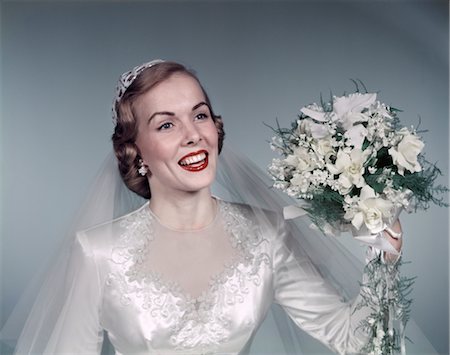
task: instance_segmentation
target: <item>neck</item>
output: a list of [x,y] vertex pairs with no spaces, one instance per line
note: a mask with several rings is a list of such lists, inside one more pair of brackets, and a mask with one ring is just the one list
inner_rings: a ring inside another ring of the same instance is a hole
[[210,224],[215,217],[216,213],[216,202],[212,196],[209,189],[193,192],[187,192],[183,191],[178,193],[168,195],[164,194],[153,193],[149,204],[152,211],[161,221],[165,225],[172,228],[182,230],[191,230],[200,229]]

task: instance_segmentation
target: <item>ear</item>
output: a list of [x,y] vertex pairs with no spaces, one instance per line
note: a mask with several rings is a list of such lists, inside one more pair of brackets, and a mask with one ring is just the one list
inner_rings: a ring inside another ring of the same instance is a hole
[[142,160],[144,163],[145,165],[145,162],[143,158],[138,145],[136,141],[134,141],[133,146],[134,151],[135,149],[136,155],[136,161]]

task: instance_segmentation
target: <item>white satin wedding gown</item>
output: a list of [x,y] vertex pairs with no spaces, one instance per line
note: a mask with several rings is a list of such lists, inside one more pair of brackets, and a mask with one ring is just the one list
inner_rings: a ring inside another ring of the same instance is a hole
[[103,225],[78,233],[69,264],[70,283],[65,285],[66,301],[46,348],[45,353],[100,354],[104,329],[118,354],[242,354],[248,351],[253,337],[273,302],[280,304],[297,325],[338,353],[357,353],[367,338],[356,327],[369,310],[364,309],[354,312],[353,304],[343,303],[336,291],[326,283],[307,257],[296,246],[282,218],[271,212],[253,210],[244,205],[232,204],[218,200],[216,219],[204,229],[190,232],[174,230],[164,226],[146,204],[134,212]]

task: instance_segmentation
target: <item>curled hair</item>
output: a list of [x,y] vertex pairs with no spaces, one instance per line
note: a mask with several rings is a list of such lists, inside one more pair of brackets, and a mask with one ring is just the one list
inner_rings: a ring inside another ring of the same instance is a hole
[[222,118],[214,114],[211,107],[210,101],[208,96],[195,74],[187,69],[181,64],[173,62],[162,62],[142,71],[127,89],[118,103],[116,103],[117,122],[112,136],[113,146],[118,162],[119,171],[124,182],[129,189],[148,200],[151,196],[150,187],[148,181],[147,176],[141,176],[138,171],[139,167],[139,162],[141,158],[139,150],[135,142],[137,137],[138,131],[137,119],[133,111],[133,103],[141,96],[176,73],[181,73],[189,76],[197,81],[200,86],[205,97],[206,102],[210,108],[212,117],[218,132],[218,151],[221,151],[225,134],[224,132]]

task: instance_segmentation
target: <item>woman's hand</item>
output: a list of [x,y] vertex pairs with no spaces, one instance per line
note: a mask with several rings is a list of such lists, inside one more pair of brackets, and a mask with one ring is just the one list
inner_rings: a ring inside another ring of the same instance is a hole
[[[387,229],[383,232],[385,237],[398,252],[400,252],[402,247],[402,228],[399,219],[397,219],[392,225],[389,229]],[[397,255],[385,252],[384,257],[385,261],[390,262],[396,262],[399,256]]]

